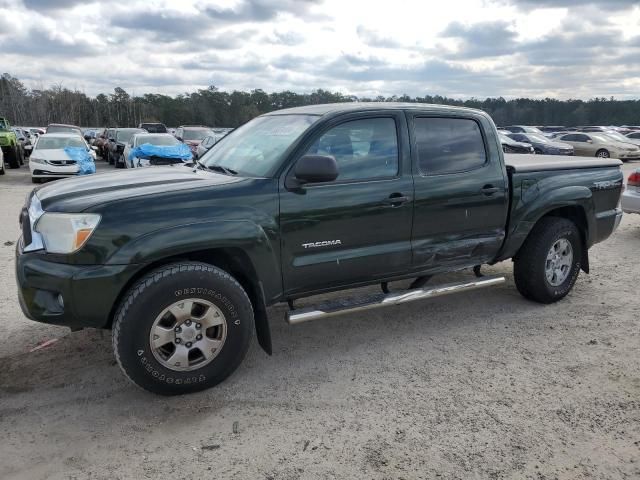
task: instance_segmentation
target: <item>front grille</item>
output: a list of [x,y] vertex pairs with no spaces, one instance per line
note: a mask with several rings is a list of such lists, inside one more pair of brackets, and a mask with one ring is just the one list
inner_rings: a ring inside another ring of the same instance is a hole
[[20,213],[19,221],[21,226],[23,238],[23,245],[26,246],[30,245],[32,242],[31,228],[29,215],[28,211],[25,206]]
[[76,161],[74,160],[54,160],[47,163],[51,163],[49,164],[59,166],[76,165]]

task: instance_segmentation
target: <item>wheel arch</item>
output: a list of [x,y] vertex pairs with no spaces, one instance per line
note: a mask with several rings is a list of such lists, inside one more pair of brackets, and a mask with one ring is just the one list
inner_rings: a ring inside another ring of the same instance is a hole
[[146,265],[135,273],[121,289],[115,301],[109,314],[107,328],[111,328],[119,305],[131,287],[142,277],[151,271],[172,263],[183,261],[193,261],[205,263],[219,268],[227,272],[237,280],[246,292],[252,304],[254,312],[254,320],[257,338],[260,345],[267,354],[272,355],[272,346],[270,329],[266,309],[266,302],[262,282],[258,278],[255,268],[248,254],[240,248],[236,247],[228,248],[215,248],[203,250],[198,250],[160,259]]
[[[550,209],[543,214],[534,222],[525,239],[529,237],[541,220],[550,217],[564,218],[572,222],[577,228],[579,232],[582,244],[582,249],[581,268],[585,273],[589,273],[589,265],[588,252],[590,228],[586,211],[584,206],[580,204],[571,204]],[[518,252],[523,247],[521,243]],[[518,253],[513,256],[516,258]]]

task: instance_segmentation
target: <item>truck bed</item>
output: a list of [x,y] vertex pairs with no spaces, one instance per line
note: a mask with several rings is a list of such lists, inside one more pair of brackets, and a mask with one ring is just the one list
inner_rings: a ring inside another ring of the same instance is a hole
[[505,163],[508,169],[516,173],[550,170],[581,169],[616,167],[622,165],[621,161],[617,159],[592,157],[567,156],[549,155],[523,154],[505,154]]

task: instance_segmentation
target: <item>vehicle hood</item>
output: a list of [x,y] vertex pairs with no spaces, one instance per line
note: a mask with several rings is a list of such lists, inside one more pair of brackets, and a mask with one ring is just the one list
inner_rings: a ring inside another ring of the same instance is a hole
[[33,152],[33,157],[36,158],[42,159],[46,161],[51,161],[70,160],[69,155],[62,149],[39,149]]
[[165,167],[156,167],[118,171],[108,173],[79,176],[50,183],[36,189],[36,193],[45,211],[72,212],[81,212],[97,205],[129,199],[133,197],[155,195],[205,187],[212,187],[242,182],[246,178],[229,176],[192,168],[180,165]]
[[612,141],[604,145],[608,145],[612,148],[613,148],[621,150],[626,150],[630,149],[632,150],[636,150],[638,149],[638,145],[633,145],[635,144],[629,143],[616,141]]

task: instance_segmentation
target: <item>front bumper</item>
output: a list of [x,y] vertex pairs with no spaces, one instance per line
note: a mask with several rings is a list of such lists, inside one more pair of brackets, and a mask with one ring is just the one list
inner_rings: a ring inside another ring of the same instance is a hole
[[112,312],[124,288],[139,270],[140,266],[136,264],[128,265],[75,265],[52,262],[44,251],[30,252],[22,252],[22,238],[16,248],[15,268],[19,302],[23,312],[29,318],[39,322],[75,328],[93,327],[100,328],[110,325]]

